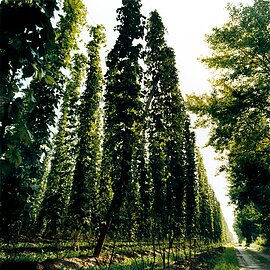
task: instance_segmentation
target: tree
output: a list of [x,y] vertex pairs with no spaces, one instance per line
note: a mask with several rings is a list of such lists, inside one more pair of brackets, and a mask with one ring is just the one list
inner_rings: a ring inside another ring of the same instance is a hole
[[100,219],[99,206],[99,201],[103,194],[99,194],[99,187],[101,155],[101,105],[103,90],[103,85],[104,81],[103,77],[99,52],[102,46],[105,42],[104,28],[101,24],[95,27],[90,27],[89,32],[91,39],[87,46],[87,50],[88,54],[86,87],[80,99],[81,103],[79,109],[78,142],[76,146],[78,153],[76,160],[75,170],[73,178],[69,210],[69,226],[74,230],[91,233],[98,225],[98,219]]
[[190,239],[198,235],[197,218],[196,219],[197,214],[198,207],[197,209],[198,203],[198,181],[196,171],[195,148],[195,136],[194,132],[190,131],[190,122],[188,118],[185,122],[185,134],[186,166],[186,177],[185,202],[186,206],[185,208],[186,214],[185,218],[186,226],[186,237]]
[[150,239],[151,231],[151,227],[152,217],[151,213],[152,205],[152,196],[153,190],[152,180],[149,174],[149,163],[147,159],[147,152],[145,128],[142,133],[138,143],[137,148],[135,155],[137,157],[136,162],[137,167],[135,175],[138,179],[139,193],[139,204],[138,202],[139,208],[139,234],[138,236],[139,240],[145,240]]
[[34,104],[29,104],[30,110],[27,116],[27,125],[33,137],[33,144],[25,150],[25,156],[32,157],[28,162],[27,174],[24,178],[28,178],[29,186],[34,186],[35,188],[27,199],[30,211],[35,213],[34,217],[31,217],[25,225],[26,230],[29,231],[29,224],[35,223],[38,215],[43,192],[42,187],[46,186],[44,175],[46,168],[46,161],[51,150],[52,127],[56,126],[56,110],[57,112],[66,92],[67,85],[72,88],[72,84],[66,75],[72,70],[72,63],[71,59],[78,47],[78,39],[82,30],[85,25],[86,11],[85,7],[82,1],[76,1],[76,6],[73,1],[65,0],[63,3],[63,9],[55,28],[55,46],[46,54],[45,61],[43,68],[45,75],[33,79],[30,84],[27,95],[28,100],[34,100]]
[[220,204],[217,199],[214,193],[215,192],[212,192],[213,210],[213,239],[214,243],[218,243],[222,242],[223,227],[222,226],[222,214],[220,206]]
[[1,169],[0,173],[1,179],[0,194],[1,210],[0,208],[1,220],[1,235],[6,238],[17,236],[22,226],[22,215],[28,192],[30,187],[22,181],[21,176],[25,174],[24,155],[23,150],[33,144],[33,137],[27,125],[27,116],[33,105],[34,99],[31,95],[29,100],[25,98],[27,91],[23,85],[26,79],[31,77],[41,75],[45,61],[45,56],[54,44],[54,32],[51,22],[51,18],[56,7],[56,1],[45,1],[41,1],[28,3],[24,1],[2,1],[0,5],[1,20],[0,31],[0,94],[1,101],[0,112],[0,139],[1,143],[0,152],[1,158],[0,165]]
[[166,157],[167,175],[168,175],[166,187],[166,201],[168,221],[168,229],[169,241],[173,241],[173,238],[183,237],[185,231],[184,226],[184,203],[185,191],[187,183],[187,159],[185,131],[185,122],[188,121],[188,117],[185,104],[180,89],[179,84],[178,71],[176,68],[176,57],[173,49],[167,46],[164,50],[165,59],[163,63],[160,81],[161,89],[165,89],[166,96],[164,102],[164,118],[165,128],[167,131],[166,154],[165,152]]
[[[165,40],[165,29],[160,16],[157,11],[152,11],[150,15],[147,26],[146,45],[146,63],[147,67],[146,86],[147,90],[146,97],[146,116],[148,120],[146,129],[149,143],[149,161],[150,177],[152,178],[153,192],[154,234],[158,235],[159,240],[163,239],[174,230],[175,235],[179,236],[181,229],[183,214],[183,207],[185,183],[184,132],[184,122],[187,117],[184,104],[179,87],[178,73],[176,66],[175,55],[173,49],[168,46]],[[177,227],[179,233],[175,233]]]
[[107,62],[108,70],[106,76],[105,111],[105,135],[103,147],[107,149],[109,155],[102,158],[110,159],[109,177],[112,184],[114,194],[104,219],[104,226],[102,227],[98,241],[94,251],[94,256],[98,257],[113,217],[118,214],[126,194],[126,189],[131,179],[131,168],[133,152],[136,138],[136,127],[139,117],[140,106],[139,95],[141,88],[140,84],[142,71],[139,62],[142,45],[134,42],[143,38],[144,30],[142,23],[143,18],[140,12],[141,2],[138,0],[131,1],[127,0],[122,0],[122,7],[117,10],[118,14],[117,18],[120,24],[115,28],[119,31],[119,36],[113,48],[108,55]]
[[63,230],[67,213],[74,171],[74,165],[77,154],[77,150],[76,143],[78,139],[76,132],[77,131],[78,113],[79,90],[81,86],[85,71],[86,57],[81,54],[75,54],[72,59],[73,65],[71,71],[71,77],[67,85],[60,112],[61,114],[58,125],[58,131],[55,136],[54,141],[54,146],[51,163],[51,168],[47,177],[47,183],[45,195],[41,207],[40,219],[45,223],[46,231],[46,235],[59,235]]
[[64,73],[72,68],[71,59],[72,51],[78,50],[78,38],[85,23],[86,10],[81,0],[74,6],[72,1],[63,1],[63,13],[56,25],[55,32],[55,46],[49,50],[45,57],[46,61],[43,67],[45,76],[38,76],[32,80],[27,91],[27,96],[26,100],[34,100],[34,104],[29,104],[30,110],[26,117],[27,121],[27,125],[33,137],[33,144],[24,150],[24,163],[26,168],[23,179],[24,184],[29,191],[27,195],[27,200],[24,216],[25,218],[23,229],[28,233],[30,232],[29,227],[37,221],[38,214],[42,196],[45,178],[43,176],[45,169],[45,162],[48,153],[51,149],[51,129],[56,125],[56,117],[55,113],[61,100],[65,94],[66,90],[66,86],[72,87],[70,82]]
[[262,214],[260,212],[253,203],[250,203],[241,208],[241,210],[237,210],[235,214],[234,228],[239,240],[239,242],[246,241],[247,246],[248,245],[255,241],[257,237],[263,234],[263,228],[261,225]]
[[269,120],[270,114],[269,107],[269,59],[270,43],[268,38],[269,33],[270,6],[269,1],[255,0],[253,6],[228,6],[230,20],[220,28],[214,28],[207,39],[213,54],[201,60],[209,67],[218,71],[217,76],[212,80],[213,92],[209,95],[204,95],[200,97],[189,96],[189,107],[201,117],[201,122],[205,124],[212,124],[211,136],[209,143],[221,152],[226,152],[228,161],[227,171],[229,172],[229,179],[231,184],[230,193],[233,202],[237,204],[240,211],[244,206],[247,200],[255,204],[258,211],[265,214],[264,222],[267,234],[269,240],[269,203],[270,155]]
[[240,230],[240,236],[238,233],[238,235],[239,239],[243,241],[245,239],[248,245],[255,241],[258,236],[263,232],[261,225],[261,220],[260,222],[261,216],[260,211],[258,211],[253,203],[249,203],[251,204],[248,204],[239,211],[237,211],[234,226],[237,230],[235,230],[239,233],[238,231]]
[[158,236],[160,240],[164,238],[164,234],[166,234],[166,195],[167,165],[166,167],[167,137],[168,137],[164,119],[165,100],[167,92],[167,89],[161,88],[160,82],[163,70],[163,64],[166,59],[164,53],[163,53],[166,46],[164,35],[165,33],[165,28],[157,11],[153,11],[150,15],[148,22],[146,40],[146,54],[147,76],[146,86],[148,89],[149,110],[148,115],[149,121],[148,125],[149,149],[149,160],[150,174],[153,184],[153,210],[154,218],[153,223],[154,237]]
[[[1,102],[3,103],[1,107],[1,134],[1,154],[7,151],[5,129],[12,124],[12,120],[18,116],[9,114],[8,111],[12,109],[12,102],[14,102],[14,111],[16,107],[19,115],[19,100],[14,97],[15,93],[19,91],[19,87],[18,83],[34,74],[36,67],[36,71],[41,70],[42,62],[41,57],[45,55],[48,48],[53,42],[54,33],[52,27],[50,19],[53,15],[54,10],[56,7],[56,1],[49,1],[51,2],[42,1],[30,4],[19,1],[14,2],[10,1],[1,1],[1,43],[1,59],[0,63],[1,75],[0,81],[1,91]],[[20,23],[15,23],[17,18],[20,18]],[[19,70],[22,70],[22,75],[19,74]]]
[[198,185],[199,185],[198,189],[199,201],[199,208],[198,215],[199,213],[198,221],[199,231],[199,235],[203,238],[209,240],[214,240],[212,239],[213,233],[213,203],[211,199],[211,193],[213,192],[208,182],[206,171],[204,167],[203,161],[201,156],[198,150],[196,151],[197,163]]

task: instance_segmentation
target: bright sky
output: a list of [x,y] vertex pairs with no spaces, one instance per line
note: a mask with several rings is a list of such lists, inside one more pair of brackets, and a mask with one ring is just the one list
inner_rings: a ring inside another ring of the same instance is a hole
[[[240,0],[163,0],[142,0],[142,13],[148,17],[150,11],[157,9],[168,32],[167,39],[169,45],[175,50],[180,79],[180,85],[183,95],[193,92],[198,94],[209,91],[211,87],[207,80],[212,77],[209,71],[196,59],[203,55],[207,55],[208,51],[208,47],[204,39],[205,34],[209,34],[212,28],[216,26],[221,26],[228,18],[228,14],[226,10],[227,3],[239,4]],[[233,218],[233,208],[228,206],[227,185],[224,174],[216,176],[216,174],[219,163],[215,158],[215,154],[213,149],[203,147],[207,140],[207,130],[196,130],[197,144],[201,149],[209,180],[221,204],[222,210],[230,229],[232,230]],[[121,7],[122,0],[84,0],[89,12],[89,24],[103,24],[106,30],[108,50],[114,45],[116,35],[113,30],[116,25],[116,9]],[[242,0],[242,4],[251,4],[253,0]]]

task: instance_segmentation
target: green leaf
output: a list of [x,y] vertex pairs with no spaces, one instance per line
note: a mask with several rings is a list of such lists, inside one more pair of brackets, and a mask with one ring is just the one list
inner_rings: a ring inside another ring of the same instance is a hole
[[46,75],[45,78],[45,82],[48,84],[53,85],[57,85],[57,84],[54,79],[54,78],[48,75]]
[[12,165],[13,163],[14,165],[15,166],[13,167],[18,168],[20,164],[21,166],[22,160],[22,156],[19,148],[17,147],[12,147],[8,148],[8,149],[6,153],[6,157]]

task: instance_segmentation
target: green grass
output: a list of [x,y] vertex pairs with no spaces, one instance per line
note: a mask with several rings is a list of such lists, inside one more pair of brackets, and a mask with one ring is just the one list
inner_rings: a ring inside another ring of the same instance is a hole
[[239,270],[239,268],[235,250],[233,247],[226,247],[223,253],[214,259],[210,261],[209,265],[211,268],[209,269],[218,270]]
[[[143,261],[139,259],[135,260],[133,259],[129,259],[117,264],[112,265],[110,268],[110,270],[118,270],[116,269],[123,270],[144,270],[151,269],[151,268],[153,264],[153,258],[151,257],[147,258],[145,258],[144,261]],[[157,256],[155,264],[155,269],[162,269],[162,260],[159,256],[158,258]],[[107,265],[100,268],[103,269],[108,269],[108,267]],[[93,269],[101,269],[97,267],[96,267],[92,268]]]

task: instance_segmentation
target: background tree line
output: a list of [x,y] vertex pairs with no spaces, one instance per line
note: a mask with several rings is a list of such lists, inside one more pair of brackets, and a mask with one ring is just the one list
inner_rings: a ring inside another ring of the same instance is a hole
[[269,80],[270,58],[270,42],[269,38],[270,30],[269,26],[270,18],[270,1],[255,0],[252,6],[228,6],[229,21],[219,28],[214,28],[206,38],[212,52],[210,56],[203,58],[202,62],[215,71],[217,75],[212,80],[213,91],[208,95],[199,96],[193,95],[189,96],[189,108],[199,115],[199,124],[206,125],[210,124],[212,128],[209,143],[225,157],[226,165],[221,169],[227,172],[230,185],[230,196],[233,203],[237,206],[235,227],[239,234],[240,239],[246,238],[247,242],[251,244],[260,234],[269,245],[270,237],[270,154],[270,138],[269,134],[270,120],[270,89]]
[[[202,159],[196,146],[194,133],[190,127],[190,121],[180,89],[174,51],[167,43],[165,37],[166,30],[157,11],[152,11],[147,19],[140,12],[141,4],[139,0],[122,0],[122,6],[117,11],[118,24],[115,29],[119,34],[114,46],[107,56],[107,70],[104,77],[101,68],[100,50],[106,41],[102,25],[88,27],[85,22],[87,12],[81,0],[45,1],[4,1],[0,2],[0,54],[1,124],[0,128],[1,142],[1,189],[0,194],[1,238],[7,241],[40,236],[47,238],[61,238],[78,236],[96,241],[95,256],[99,255],[106,236],[115,239],[138,241],[168,241],[171,245],[175,240],[196,238],[215,243],[229,240],[230,234],[221,212],[220,206],[208,182]],[[85,48],[85,54],[79,50],[80,33],[87,26],[90,39]],[[59,18],[55,24],[53,17],[56,13]]]

